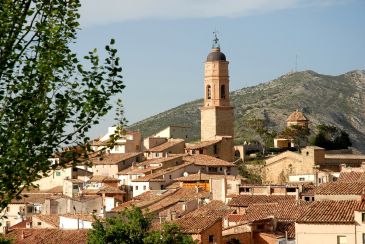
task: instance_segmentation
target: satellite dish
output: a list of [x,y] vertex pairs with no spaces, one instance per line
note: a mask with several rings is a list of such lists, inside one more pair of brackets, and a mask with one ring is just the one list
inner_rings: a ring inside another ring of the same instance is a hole
[[190,174],[188,172],[184,172],[183,175],[185,177],[186,177]]

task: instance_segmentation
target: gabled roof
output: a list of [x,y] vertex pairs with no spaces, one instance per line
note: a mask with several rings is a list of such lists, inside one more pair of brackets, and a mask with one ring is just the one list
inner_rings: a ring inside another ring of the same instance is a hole
[[331,183],[326,183],[322,184],[315,189],[315,195],[361,195],[365,193],[365,182],[329,182]]
[[296,111],[289,115],[288,119],[287,117],[287,122],[291,122],[304,121],[308,121],[308,120],[305,115],[302,112]]
[[194,143],[195,144],[191,143],[186,145],[186,149],[188,150],[192,150],[201,149],[206,147],[211,146],[218,143],[222,141],[222,139],[218,139],[218,140],[200,141],[202,142]]
[[232,197],[231,201],[228,202],[228,206],[235,207],[247,207],[253,204],[262,203],[275,203],[282,202],[295,201],[295,196],[291,195],[239,195]]
[[357,172],[351,171],[353,172],[341,172],[337,180],[337,182],[365,182],[365,172]]
[[243,180],[244,178],[240,176],[229,175],[219,174],[215,174],[197,173],[195,174],[189,174],[188,176],[176,178],[175,181],[186,182],[204,181],[208,181],[211,179],[219,179],[238,180]]
[[182,139],[170,139],[170,140],[164,143],[152,148],[146,151],[153,152],[162,152],[171,148],[177,145],[186,142]]
[[221,159],[206,155],[201,154],[197,154],[195,155],[188,155],[183,158],[186,161],[194,163],[195,165],[202,166],[207,166],[226,167],[235,167],[236,165],[232,163]]
[[278,221],[295,221],[303,211],[305,211],[310,204],[309,202],[301,201],[282,201],[280,202],[270,203],[254,204],[250,205],[246,210],[246,214],[245,214],[243,219],[247,221],[254,221],[258,220],[265,219],[271,216],[275,217]]
[[112,153],[99,156],[95,156],[95,157],[90,159],[93,165],[113,165],[121,163],[121,162],[132,158],[137,157],[143,154],[142,152],[133,152],[129,153]]
[[148,182],[153,181],[160,182],[164,182],[165,180],[163,177],[163,175],[174,172],[175,171],[188,166],[192,164],[191,162],[185,162],[185,163],[178,165],[174,167],[166,168],[159,170],[158,171],[151,174],[146,175],[142,177],[132,180],[132,182]]
[[83,244],[87,242],[87,236],[88,230],[84,229],[85,230],[74,230],[52,229],[18,229],[10,232],[4,237],[9,238],[14,238],[14,243],[31,244],[37,243],[38,244]]
[[234,211],[231,209],[222,202],[220,201],[214,200],[209,203],[187,214],[181,218],[174,221],[179,225],[181,229],[184,233],[195,234],[199,234],[204,230],[215,224],[217,221],[221,221],[223,217],[227,216]]
[[121,180],[114,178],[113,178],[109,176],[97,175],[93,175],[95,176],[92,176],[88,182],[96,182],[100,183],[109,182],[118,182]]
[[51,214],[53,215],[45,215],[42,214],[38,215],[34,215],[32,216],[32,220],[34,223],[34,218],[39,219],[39,220],[57,228],[59,227],[59,215]]
[[296,222],[299,223],[327,224],[354,224],[354,211],[358,210],[363,211],[365,210],[365,201],[348,200],[336,201],[331,201],[327,200],[325,201],[316,201],[311,204],[298,218]]

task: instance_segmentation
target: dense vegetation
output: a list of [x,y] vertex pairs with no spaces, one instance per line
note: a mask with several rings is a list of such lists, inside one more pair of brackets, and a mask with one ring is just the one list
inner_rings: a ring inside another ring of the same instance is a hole
[[[236,143],[258,139],[262,140],[262,136],[256,130],[255,120],[262,120],[269,133],[273,131],[282,131],[286,125],[286,118],[297,109],[303,111],[310,121],[310,130],[315,131],[318,124],[331,124],[347,132],[352,140],[353,147],[365,153],[365,111],[365,71],[354,71],[336,76],[322,75],[309,70],[285,75],[269,82],[231,92],[231,102],[235,108],[235,139]],[[199,108],[202,104],[202,100],[197,100],[182,105],[139,122],[131,125],[130,129],[140,129],[144,136],[148,136],[171,124],[191,126],[194,136],[193,140],[199,139],[200,133],[200,113]]]
[[152,219],[151,215],[144,215],[141,209],[136,207],[123,210],[118,216],[112,217],[102,221],[97,219],[93,225],[93,229],[90,230],[88,234],[88,243],[93,244],[115,243],[136,244],[172,244],[176,243],[187,244],[191,244],[195,243],[190,235],[184,235],[176,224],[168,223],[163,224],[161,230],[149,231]]

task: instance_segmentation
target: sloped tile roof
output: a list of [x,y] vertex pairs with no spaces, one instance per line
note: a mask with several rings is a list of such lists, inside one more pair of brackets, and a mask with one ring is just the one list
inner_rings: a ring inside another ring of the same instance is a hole
[[219,174],[212,174],[200,173],[202,174],[196,173],[198,174],[189,174],[188,176],[176,178],[175,180],[177,181],[186,182],[197,181],[201,180],[206,181],[210,179],[227,179],[232,180],[241,179],[243,180],[244,178],[240,176],[229,175]]
[[195,165],[202,166],[214,166],[221,167],[219,166],[225,167],[223,166],[231,167],[235,167],[236,165],[232,163],[221,159],[206,155],[201,154],[197,154],[195,155],[188,155],[183,158],[186,161],[194,163]]
[[272,203],[293,201],[295,200],[295,196],[291,195],[238,195],[232,197],[231,201],[229,201],[228,206],[235,207],[247,207],[250,205],[258,203]]
[[99,175],[93,175],[88,182],[97,182],[101,183],[108,182],[119,182],[120,180],[109,176]]
[[222,141],[221,139],[217,140],[212,140],[206,141],[202,141],[198,143],[195,143],[187,144],[186,147],[187,150],[192,150],[201,149],[218,143]]
[[305,115],[301,112],[300,111],[296,111],[289,115],[288,119],[287,117],[287,122],[291,122],[304,121],[308,121],[308,120]]
[[254,221],[267,218],[272,216],[276,218],[281,221],[295,221],[304,210],[306,210],[310,203],[303,201],[282,201],[280,202],[272,203],[254,204],[250,205],[246,210],[246,214],[244,216],[244,220],[249,221]]
[[365,202],[363,201],[350,200],[334,201],[327,200],[325,201],[316,201],[311,204],[298,218],[296,222],[299,223],[305,223],[328,224],[354,224],[354,210],[365,210]]
[[315,189],[315,195],[360,195],[364,194],[365,190],[365,182],[329,182],[331,183],[326,183],[322,184],[316,188]]
[[338,179],[337,178],[337,182],[365,182],[365,172],[341,172]]
[[46,215],[40,214],[42,215],[34,215],[32,216],[32,220],[33,222],[37,219],[55,227],[56,228],[60,227],[59,226],[59,215],[53,215],[55,214],[50,215]]
[[153,181],[164,182],[165,180],[165,179],[161,177],[165,174],[173,172],[180,169],[188,166],[192,164],[191,162],[185,162],[185,163],[178,165],[174,167],[166,168],[158,170],[158,171],[151,174],[146,175],[142,177],[132,180],[134,182],[148,182]]
[[233,210],[228,208],[223,202],[219,201],[211,201],[211,202],[187,214],[181,218],[174,221],[179,225],[181,229],[184,233],[197,234],[208,228],[214,224],[218,221],[222,221],[223,217],[227,216],[233,212]]
[[162,152],[171,148],[179,144],[184,143],[184,140],[182,139],[172,139],[164,143],[152,148],[146,151],[155,152]]
[[[7,237],[15,239],[14,243],[21,244],[79,244],[83,244],[87,242],[87,234],[88,230],[73,230],[51,229],[18,229],[12,231],[5,236]],[[22,240],[22,234],[25,237]]]
[[131,159],[132,158],[137,157],[143,154],[142,152],[133,152],[129,153],[116,153],[106,154],[101,156],[97,156],[89,160],[91,161],[93,165],[115,165],[120,163],[125,160]]

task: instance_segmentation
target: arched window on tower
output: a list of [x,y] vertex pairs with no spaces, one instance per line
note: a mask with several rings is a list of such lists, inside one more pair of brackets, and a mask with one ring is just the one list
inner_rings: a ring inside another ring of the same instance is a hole
[[220,96],[223,100],[225,97],[225,85],[221,85],[220,90]]
[[207,87],[207,99],[211,99],[211,87],[209,84]]

